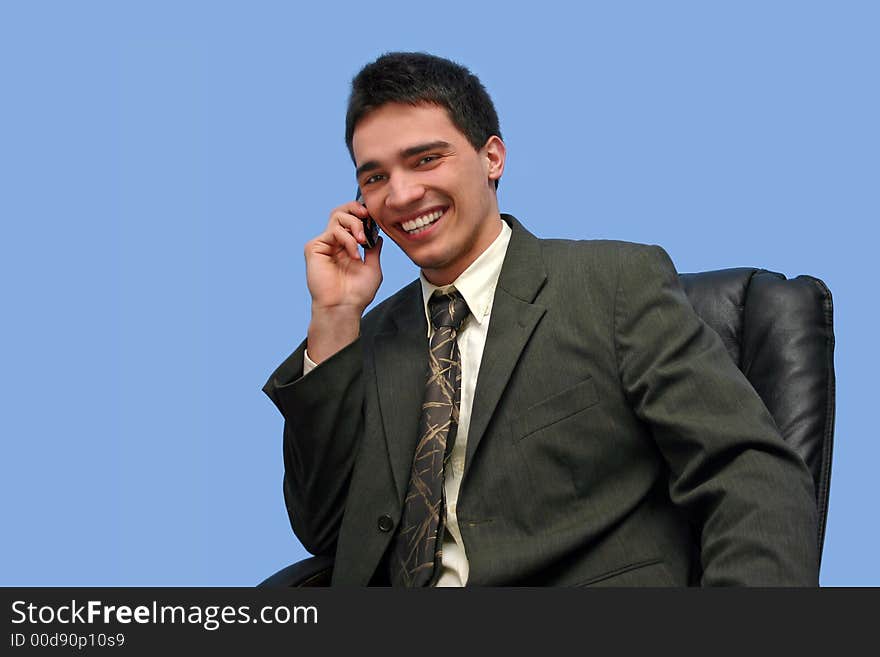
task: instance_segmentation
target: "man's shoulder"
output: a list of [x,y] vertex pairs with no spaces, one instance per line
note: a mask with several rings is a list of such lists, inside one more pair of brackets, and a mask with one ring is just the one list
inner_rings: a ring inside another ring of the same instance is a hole
[[[580,239],[535,237],[519,223],[516,227],[524,232],[526,240],[531,240],[538,248],[531,251],[535,256],[540,252],[541,267],[547,278],[547,284],[565,295],[578,294],[580,290],[589,290],[592,295],[613,300],[622,285],[625,289],[631,285],[642,286],[646,280],[667,280],[675,277],[677,273],[674,264],[664,248],[659,245],[614,239]],[[515,268],[525,265],[525,261],[509,263]],[[527,249],[519,253],[528,253]]]
[[649,247],[650,245],[641,243],[611,239],[585,239],[563,238],[537,238],[545,250],[562,253],[573,251],[585,251],[600,254],[607,254],[616,255],[619,251]]
[[555,238],[538,238],[544,257],[545,263],[552,269],[569,266],[581,266],[588,264],[592,269],[599,268],[608,271],[616,270],[621,266],[633,266],[646,260],[661,259],[668,261],[669,257],[663,248],[657,245],[628,241],[609,239],[577,239]]
[[515,231],[520,231],[530,238],[537,240],[547,259],[572,257],[581,258],[588,256],[604,259],[616,259],[634,254],[653,252],[664,252],[662,247],[645,243],[613,239],[546,238],[534,236],[521,222],[511,215],[504,215],[512,219],[511,224]]

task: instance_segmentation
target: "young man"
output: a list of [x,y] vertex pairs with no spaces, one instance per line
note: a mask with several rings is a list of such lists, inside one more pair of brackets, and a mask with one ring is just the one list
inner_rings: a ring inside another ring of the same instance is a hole
[[[661,248],[620,242],[537,240],[512,216],[499,214],[496,193],[507,155],[492,102],[477,78],[456,63],[421,53],[391,53],[364,68],[354,80],[345,130],[365,205],[348,202],[331,211],[327,228],[304,248],[313,311],[307,339],[272,375],[263,389],[284,415],[285,497],[293,529],[308,551],[335,555],[333,583],[424,585],[723,585],[816,585],[818,574],[816,510],[811,479],[803,463],[783,442],[761,401],[728,356],[717,335],[697,318],[681,289],[672,263]],[[381,243],[359,256],[368,214],[420,269],[421,277],[362,317],[381,284]]]

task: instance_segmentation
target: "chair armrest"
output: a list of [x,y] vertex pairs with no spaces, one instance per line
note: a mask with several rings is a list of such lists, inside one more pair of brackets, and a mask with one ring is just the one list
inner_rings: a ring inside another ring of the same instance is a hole
[[329,586],[332,573],[333,557],[328,555],[318,555],[295,563],[280,570],[262,581],[258,586],[270,588],[295,587]]

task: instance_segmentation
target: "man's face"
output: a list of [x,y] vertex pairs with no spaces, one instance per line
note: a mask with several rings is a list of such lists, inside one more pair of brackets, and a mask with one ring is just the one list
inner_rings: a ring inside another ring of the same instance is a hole
[[504,144],[495,136],[477,152],[451,121],[445,109],[436,105],[410,105],[389,103],[371,112],[359,121],[354,131],[352,144],[357,170],[357,179],[369,212],[383,230],[423,272],[427,279],[438,286],[450,283],[490,245],[501,229],[494,184],[504,170]]

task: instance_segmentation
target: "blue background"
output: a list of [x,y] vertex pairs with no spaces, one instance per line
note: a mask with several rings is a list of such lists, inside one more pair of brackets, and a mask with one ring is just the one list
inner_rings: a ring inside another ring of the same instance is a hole
[[[290,531],[281,495],[281,417],[259,389],[270,372],[303,338],[310,313],[301,249],[324,226],[330,208],[350,199],[355,179],[342,136],[349,81],[361,66],[386,50],[425,50],[463,62],[479,75],[497,103],[509,156],[499,202],[540,236],[623,239],[664,244],[681,272],[749,265],[822,277],[835,295],[837,413],[830,511],[821,580],[824,585],[880,585],[876,410],[876,230],[880,176],[878,4],[865,2],[624,2],[608,3],[388,2],[377,3],[155,2],[4,2],[0,11],[0,214],[2,222],[2,440],[0,585],[249,585],[306,554]],[[382,299],[416,276],[410,264],[390,242],[383,255]]]

